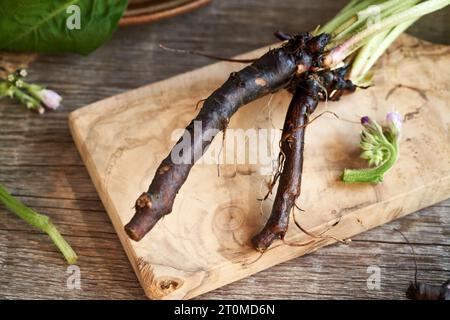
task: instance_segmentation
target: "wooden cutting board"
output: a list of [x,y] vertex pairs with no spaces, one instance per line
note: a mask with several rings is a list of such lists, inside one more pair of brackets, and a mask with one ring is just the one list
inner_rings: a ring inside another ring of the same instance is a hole
[[[264,194],[274,163],[256,164],[222,164],[219,177],[216,165],[205,162],[194,167],[186,183],[179,192],[171,214],[167,216],[140,242],[129,240],[122,228],[132,218],[134,201],[148,186],[159,162],[164,158],[181,134],[171,135],[176,128],[184,128],[196,113],[195,104],[206,97],[227,78],[230,73],[241,68],[239,64],[221,62],[97,102],[70,114],[70,125],[75,142],[138,277],[147,295],[154,299],[191,298],[290,259],[309,253],[335,241],[330,238],[311,238],[291,224],[286,239],[287,243],[313,242],[305,246],[291,246],[278,241],[263,256],[250,247],[249,240],[264,225],[273,203],[269,200],[262,203],[257,200]],[[302,194],[297,204],[305,211],[293,213],[302,226],[311,232],[319,233],[338,223],[324,234],[340,238],[348,238],[450,197],[450,47],[434,45],[403,35],[379,63],[374,87],[346,96],[339,102],[322,103],[316,113],[331,109],[340,119],[326,113],[308,127],[307,131]],[[359,117],[368,115],[380,121],[392,110],[398,110],[404,117],[400,160],[379,185],[358,184],[346,185],[339,181],[343,168],[365,166],[359,158]],[[228,128],[281,130],[290,97],[285,91],[244,106],[232,119]],[[278,140],[261,143],[274,161],[277,157]],[[219,135],[212,144],[209,156],[215,158],[223,142]],[[256,58],[268,49],[264,48],[243,56]]]

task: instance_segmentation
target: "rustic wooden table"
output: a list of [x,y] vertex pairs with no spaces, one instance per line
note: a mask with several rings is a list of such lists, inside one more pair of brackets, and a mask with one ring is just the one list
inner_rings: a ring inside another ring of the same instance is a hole
[[[0,207],[0,298],[61,299],[146,299],[75,147],[68,129],[67,116],[70,111],[98,100],[211,63],[207,58],[175,54],[159,50],[159,42],[173,47],[199,50],[222,56],[231,56],[275,42],[271,32],[278,29],[292,32],[309,29],[330,18],[347,1],[249,0],[216,0],[212,6],[179,17],[149,25],[129,27],[118,30],[110,42],[88,57],[71,55],[57,56],[42,55],[29,68],[31,80],[45,84],[64,95],[64,107],[58,111],[38,116],[5,99],[0,101],[0,182],[8,187],[16,196],[36,210],[49,214],[80,256],[78,264],[81,272],[81,289],[68,289],[67,284],[67,266],[48,239]],[[408,283],[414,277],[414,265],[410,249],[394,228],[400,228],[414,245],[419,263],[419,279],[425,282],[439,284],[450,277],[450,199],[436,205],[356,237],[350,246],[332,245],[307,256],[298,258],[199,297],[205,299],[309,298],[378,299],[402,299]],[[450,10],[446,9],[422,20],[410,30],[412,34],[429,40],[450,44]],[[367,278],[371,275],[369,267],[378,267],[381,274],[380,289],[367,287]]]

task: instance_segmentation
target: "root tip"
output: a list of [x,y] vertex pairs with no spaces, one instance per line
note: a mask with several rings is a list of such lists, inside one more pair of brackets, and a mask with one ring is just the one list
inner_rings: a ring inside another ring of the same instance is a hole
[[251,240],[252,245],[254,249],[262,253],[264,253],[276,239],[282,239],[284,238],[284,234],[279,234],[267,229],[263,229],[260,233],[254,236]]
[[140,241],[142,238],[136,230],[129,224],[127,224],[124,228],[125,231],[129,237],[130,238],[135,241]]

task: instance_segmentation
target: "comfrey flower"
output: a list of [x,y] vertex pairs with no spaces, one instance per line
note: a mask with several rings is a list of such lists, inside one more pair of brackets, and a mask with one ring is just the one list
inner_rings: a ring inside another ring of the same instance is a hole
[[37,93],[41,99],[42,103],[48,108],[52,110],[56,110],[60,105],[62,100],[62,97],[54,91],[46,89],[43,89]]
[[341,179],[346,183],[363,182],[378,183],[382,181],[384,175],[395,163],[398,158],[399,150],[399,139],[402,126],[401,115],[397,112],[389,112],[386,117],[385,126],[381,126],[374,120],[367,116],[361,117],[361,122],[362,128],[360,146],[362,150],[361,157],[368,161],[370,168],[360,169],[345,169]]
[[365,116],[361,117],[361,121],[360,119],[361,125],[363,125],[364,126],[369,124],[370,120],[371,119],[367,116]]
[[61,101],[62,101],[62,97],[54,91],[47,89],[35,84],[24,83],[23,86],[30,94],[32,96],[39,101],[42,105],[48,109],[55,110],[60,107]]
[[6,80],[0,80],[0,97],[4,96],[8,96],[13,99],[17,100],[31,110],[35,110],[40,114],[45,113],[45,108],[55,110],[61,106],[62,97],[54,91],[50,90],[38,85],[25,82],[23,78],[27,76],[27,71],[24,69],[20,69],[8,75]]
[[387,129],[386,127],[386,132],[389,138],[393,141],[392,139],[397,139],[399,138],[402,126],[402,120],[401,115],[397,112],[393,111],[395,112],[389,112],[386,117],[386,123]]
[[17,70],[18,75],[21,77],[25,77],[29,74],[28,73],[26,69],[21,69]]

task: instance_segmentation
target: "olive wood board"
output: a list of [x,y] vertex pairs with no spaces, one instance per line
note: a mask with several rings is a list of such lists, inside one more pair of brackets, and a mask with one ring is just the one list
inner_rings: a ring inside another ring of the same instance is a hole
[[[160,161],[166,156],[181,134],[182,130],[197,113],[196,104],[224,82],[231,72],[243,68],[240,63],[220,62],[100,101],[74,111],[69,120],[73,138],[140,282],[148,297],[155,299],[188,299],[248,276],[277,264],[311,252],[334,242],[333,238],[346,239],[450,197],[450,67],[450,48],[402,35],[375,67],[374,86],[343,97],[337,102],[320,103],[316,115],[332,110],[339,118],[327,112],[307,126],[302,193],[296,204],[304,211],[296,210],[292,213],[303,228],[314,234],[326,233],[316,238],[303,233],[291,222],[284,242],[278,240],[262,255],[250,247],[250,239],[262,228],[270,213],[273,196],[264,202],[258,201],[265,193],[276,163],[279,148],[277,139],[263,137],[260,132],[276,132],[281,129],[291,94],[283,91],[260,99],[240,109],[230,120],[224,145],[221,132],[215,139],[202,159],[214,160],[223,154],[232,154],[230,139],[238,139],[237,129],[249,134],[237,147],[234,157],[218,166],[212,161],[203,161],[195,165],[175,201],[172,213],[166,216],[139,242],[130,241],[123,228],[133,215],[135,200],[148,186]],[[397,110],[404,118],[400,147],[400,158],[381,184],[344,184],[339,180],[344,167],[365,167],[365,163],[359,156],[360,116],[368,115],[382,122],[387,112]],[[249,159],[262,151],[269,157],[260,157],[261,161],[242,163],[242,152]],[[262,148],[249,148],[255,141],[250,132],[256,132]],[[258,57],[269,48],[263,48],[241,56]],[[352,251],[351,241],[347,250]]]

